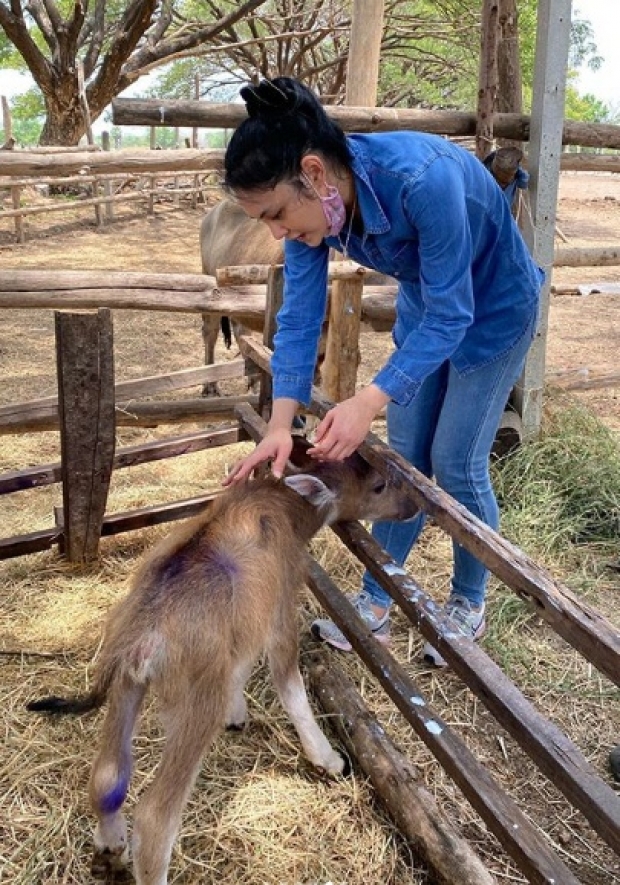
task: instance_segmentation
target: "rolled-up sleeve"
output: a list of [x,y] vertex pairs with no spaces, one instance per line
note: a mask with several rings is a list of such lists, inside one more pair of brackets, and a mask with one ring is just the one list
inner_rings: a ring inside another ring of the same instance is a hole
[[271,361],[273,376],[273,398],[287,397],[306,404],[310,401],[320,335],[326,309],[327,295],[327,279],[329,250],[326,244],[313,248],[295,241],[286,241],[285,246],[285,267],[283,304],[277,316],[277,330],[274,340],[274,353]]
[[462,169],[451,157],[441,156],[432,160],[403,190],[404,211],[419,238],[420,291],[423,307],[422,319],[401,341],[397,340],[397,349],[374,379],[375,383],[398,404],[407,405],[416,395],[423,381],[457,350],[474,318],[474,297],[472,277],[472,258],[473,252]]

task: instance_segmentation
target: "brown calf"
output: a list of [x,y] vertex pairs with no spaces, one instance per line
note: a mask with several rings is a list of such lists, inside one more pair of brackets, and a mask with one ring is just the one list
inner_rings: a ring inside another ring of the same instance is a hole
[[[177,529],[156,546],[137,571],[130,592],[111,612],[91,694],[75,699],[47,698],[28,705],[31,711],[82,713],[108,703],[101,744],[90,778],[90,800],[97,819],[93,872],[108,876],[128,864],[127,824],[121,810],[128,790],[132,765],[132,736],[147,689],[151,688],[158,697],[167,742],[154,781],[136,806],[133,833],[133,864],[137,885],[166,885],[170,857],[185,803],[196,778],[202,757],[224,725],[242,727],[246,717],[244,688],[257,658],[266,650],[272,676],[280,698],[297,731],[306,756],[316,766],[335,776],[343,771],[343,760],[326,739],[313,717],[298,666],[297,592],[305,580],[307,555],[304,546],[320,527],[341,519],[409,519],[416,509],[405,494],[391,486],[357,454],[339,463],[313,463],[309,471],[278,480],[266,477],[228,488],[204,513]],[[293,461],[304,463],[306,445],[299,439]]]

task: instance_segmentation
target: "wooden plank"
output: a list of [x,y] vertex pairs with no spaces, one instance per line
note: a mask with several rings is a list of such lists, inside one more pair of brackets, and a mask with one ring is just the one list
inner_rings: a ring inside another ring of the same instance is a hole
[[497,885],[497,880],[488,871],[470,844],[447,820],[431,793],[425,788],[415,767],[397,748],[363,701],[353,682],[335,660],[333,654],[322,649],[305,658],[305,665],[309,672],[313,688],[347,750],[372,783],[378,797],[404,836],[433,871],[433,881],[439,885],[454,885],[454,871],[459,870],[458,885]]
[[616,266],[620,265],[620,248],[611,245],[606,247],[589,248],[563,247],[556,249],[554,253],[553,264],[556,267],[562,266],[577,267],[608,266]]
[[79,314],[55,313],[59,402],[58,408],[61,438],[64,549],[70,562],[88,562],[97,558],[100,533],[105,512],[115,446],[113,351],[111,313],[106,308],[96,313]]
[[[153,376],[115,383],[115,399],[122,401],[123,397],[131,398],[199,386],[206,381],[214,381],[226,378],[236,378],[243,377],[245,373],[245,362],[241,358],[226,363],[222,363]],[[34,415],[55,415],[57,411],[58,396],[49,396],[33,400],[0,407],[0,423],[15,421],[19,423]]]
[[[115,470],[191,453],[224,445],[232,444],[249,439],[247,433],[237,425],[215,430],[206,430],[171,438],[162,439],[118,450],[114,458],[113,466]],[[0,476],[0,495],[53,484],[61,480],[61,463],[57,462],[21,470],[9,471]]]
[[[553,629],[616,684],[620,686],[620,632],[598,612],[560,583],[519,549],[478,519],[371,433],[359,448],[360,453],[381,472],[387,471],[392,481],[399,481],[415,502],[449,534],[480,560],[521,598],[532,604],[538,614],[550,624]],[[264,370],[269,371],[271,352],[255,340],[248,339],[242,342],[242,350]],[[321,419],[333,405],[315,387],[310,411]]]
[[465,744],[433,710],[418,687],[405,670],[372,635],[349,601],[338,589],[318,563],[311,561],[309,585],[321,604],[338,626],[344,629],[354,649],[413,728],[457,785],[530,882],[551,885],[578,885],[579,881],[551,849],[538,830],[494,781],[486,769],[475,757]]
[[131,151],[95,152],[81,151],[63,154],[56,148],[52,153],[46,154],[25,151],[0,153],[0,175],[23,176],[59,176],[71,174],[79,174],[83,171],[90,174],[101,172],[112,174],[133,172],[152,173],[163,171],[222,171],[224,151],[220,149],[180,150],[165,150],[157,151],[139,150]]
[[[263,284],[267,283],[270,264],[253,264],[251,265],[231,265],[216,269],[216,279],[218,286]],[[328,280],[351,280],[360,277],[364,278],[369,272],[367,268],[352,261],[330,261],[328,267]]]
[[[108,515],[104,518],[101,530],[101,537],[114,535],[128,531],[149,527],[171,521],[192,517],[201,512],[222,491],[216,491],[185,500],[163,505],[156,505]],[[16,557],[49,549],[62,538],[62,531],[57,527],[4,539],[0,539],[0,560]]]
[[2,560],[39,552],[51,549],[58,541],[61,533],[57,527],[46,529],[27,534],[0,539],[0,561]]
[[454,632],[435,602],[404,569],[399,567],[359,524],[335,525],[334,531],[399,605],[403,612],[429,642],[440,651],[453,670],[482,701],[498,721],[546,775],[584,815],[596,831],[620,855],[620,804],[616,793],[600,779],[580,751],[561,730],[539,713],[481,647],[468,641]]
[[[461,111],[327,105],[324,110],[346,131],[363,132],[409,130],[456,136],[471,136],[476,134],[476,113]],[[116,98],[112,103],[113,122],[118,125],[175,126],[202,126],[218,128],[236,128],[247,116],[244,105],[211,103],[202,101]],[[594,124],[565,120],[562,132],[562,143],[616,149],[620,148],[620,126],[609,124]],[[494,119],[494,137],[525,141],[530,138],[530,116],[511,113],[497,113]],[[561,55],[556,64],[561,64]]]
[[102,528],[102,537],[153,526],[171,521],[188,518],[197,515],[219,495],[221,491],[209,493],[189,499],[162,505],[156,505],[108,515],[104,520]]
[[[153,427],[168,423],[192,423],[198,421],[231,419],[235,408],[241,402],[257,403],[257,397],[252,395],[242,395],[216,398],[194,398],[176,401],[137,403],[132,401],[117,403],[115,413],[117,426]],[[0,417],[0,434],[10,434],[47,430],[56,430],[59,426],[57,408],[52,406],[40,409],[35,412]]]
[[[124,272],[52,271],[15,270],[0,270],[0,308],[37,309],[49,308],[78,309],[96,308],[105,306],[116,309],[140,309],[178,312],[226,314],[252,328],[262,331],[265,311],[265,286],[241,286],[217,288],[213,277],[196,274],[145,274]],[[376,331],[389,331],[394,323],[396,290],[396,285],[380,286],[365,286],[362,302],[362,321]]]
[[322,385],[328,397],[335,402],[339,402],[354,395],[356,389],[357,371],[359,360],[359,340],[363,281],[359,279],[347,280],[334,281],[329,304],[329,314],[325,358],[321,371]]
[[[273,349],[273,341],[276,331],[276,317],[283,303],[284,283],[284,269],[282,265],[270,267],[268,271],[266,295],[266,303],[263,330],[263,342],[268,348]],[[271,373],[261,373],[258,411],[267,421],[270,416],[272,401],[272,382]]]

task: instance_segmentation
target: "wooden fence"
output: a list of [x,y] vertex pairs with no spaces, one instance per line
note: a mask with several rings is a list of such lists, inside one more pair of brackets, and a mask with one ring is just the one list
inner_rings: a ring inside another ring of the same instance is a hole
[[[63,487],[63,506],[52,529],[0,541],[0,558],[59,546],[71,560],[82,561],[96,555],[100,537],[191,515],[208,505],[212,495],[123,513],[106,514],[107,487],[113,469],[263,436],[266,428],[259,414],[260,402],[247,397],[220,400],[218,410],[207,400],[188,408],[203,420],[228,422],[208,430],[114,451],[116,415],[123,398],[169,390],[241,372],[241,361],[125,383],[114,389],[111,312],[105,307],[94,313],[57,313],[56,318],[59,394],[57,402],[47,404],[61,433],[62,462],[18,471],[0,477],[0,494],[17,493],[24,489],[60,481]],[[605,842],[620,854],[620,805],[613,790],[603,782],[568,736],[540,714],[483,650],[451,632],[430,596],[385,554],[358,524],[335,529],[349,549],[369,568],[427,640],[437,646],[455,672],[527,754],[544,777],[550,778]],[[576,885],[579,881],[528,816],[494,781],[453,727],[444,722],[400,663],[372,638],[347,601],[316,562],[311,568],[311,586],[323,606],[344,630],[360,657],[511,857],[531,882]],[[362,455],[390,480],[397,482],[440,527],[484,562],[518,596],[530,602],[549,626],[616,684],[620,684],[620,634],[605,619],[515,547],[475,518],[371,434],[361,448]],[[268,377],[271,350],[253,338],[242,340],[243,353]],[[273,317],[281,290],[277,273],[271,275],[266,316]],[[321,418],[332,404],[315,388],[310,412]],[[175,403],[166,403],[160,419],[174,420]],[[26,291],[23,305],[36,306]],[[140,411],[132,404],[127,420]]]

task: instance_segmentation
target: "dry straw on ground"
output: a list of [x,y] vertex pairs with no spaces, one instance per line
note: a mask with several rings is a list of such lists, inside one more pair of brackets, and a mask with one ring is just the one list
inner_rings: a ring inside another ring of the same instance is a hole
[[[51,552],[3,562],[0,626],[4,695],[2,727],[0,881],[18,885],[87,884],[92,820],[87,804],[86,785],[100,717],[54,721],[25,713],[24,702],[45,692],[70,693],[85,689],[106,611],[123,590],[138,557],[167,526],[104,540],[101,563],[86,570],[70,566]],[[250,724],[243,734],[222,736],[207,758],[187,809],[171,869],[171,882],[249,885],[362,885],[430,882],[426,871],[383,814],[363,776],[332,782],[319,778],[301,758],[298,742],[261,667],[249,685]],[[562,857],[586,885],[613,885],[620,882],[619,862],[452,673],[431,671],[416,660],[422,641],[399,612],[394,617],[394,648],[439,714],[460,733],[489,770],[546,833]],[[595,767],[606,778],[606,754],[620,734],[620,693],[538,620],[507,589],[493,582],[490,595],[490,630],[484,646],[534,702],[572,737]],[[530,478],[524,464],[498,470],[507,532],[616,622],[619,591],[613,565],[613,538],[583,537],[575,528],[577,503],[567,500],[543,469],[544,458]],[[525,882],[456,788],[355,658],[338,656],[385,728],[416,765],[445,813],[474,844],[500,883]],[[225,463],[237,457],[240,449],[232,447],[115,473],[110,506],[112,511],[195,494],[218,485]],[[431,525],[408,563],[412,572],[439,601],[446,597],[449,582],[450,541]],[[46,523],[59,489],[39,489],[1,501],[5,534]],[[162,744],[155,710],[149,705],[136,740],[136,773],[129,801],[129,809],[152,775]],[[323,532],[313,544],[313,552],[345,592],[356,590],[361,569],[331,533]],[[607,455],[607,483],[587,477],[591,494],[605,494],[609,519],[620,494],[612,448]],[[2,440],[2,461],[22,463],[36,452],[35,437],[21,438],[17,452]],[[586,423],[563,451],[596,444],[592,424]],[[300,627],[304,636],[317,605],[307,593],[301,604]],[[542,444],[553,449],[555,428]],[[38,437],[49,457],[52,442]],[[548,419],[557,425],[565,406]],[[576,497],[575,480],[563,484]],[[566,479],[570,458],[563,462],[562,476]],[[537,459],[535,449],[518,457]],[[597,442],[600,461],[605,443]]]

